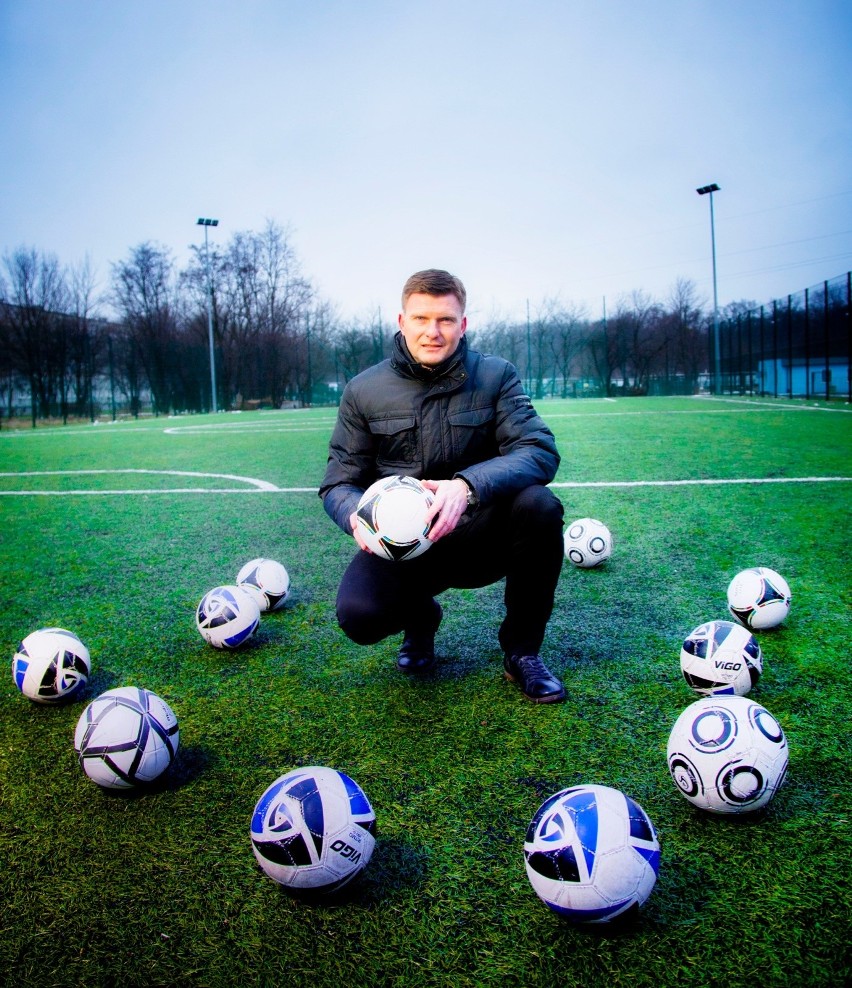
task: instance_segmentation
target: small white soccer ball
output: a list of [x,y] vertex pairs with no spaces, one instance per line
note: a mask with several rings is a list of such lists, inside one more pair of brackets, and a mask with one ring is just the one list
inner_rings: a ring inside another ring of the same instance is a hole
[[72,700],[79,696],[86,686],[91,669],[90,651],[75,634],[62,628],[40,628],[26,636],[18,646],[12,662],[12,673],[15,684],[24,696],[37,703],[44,704],[56,704]]
[[283,606],[290,592],[290,577],[284,566],[278,561],[261,557],[247,562],[237,573],[236,584],[256,599],[261,612],[271,612]]
[[373,553],[393,561],[409,560],[421,555],[433,544],[428,538],[429,527],[425,520],[426,513],[433,502],[433,496],[416,478],[404,476],[390,476],[377,481],[364,492],[356,509],[357,523],[361,536]]
[[654,827],[644,810],[633,800],[618,789],[600,785],[581,785],[562,790],[543,802],[533,817],[527,831],[524,852],[527,876],[535,892],[551,910],[575,923],[604,923],[638,909],[648,898],[656,882],[660,861],[660,848]]
[[688,685],[699,695],[746,695],[757,682],[762,672],[763,662],[762,650],[755,637],[745,627],[732,621],[714,620],[702,624],[693,630],[684,641],[680,653],[681,670]]
[[570,524],[566,529],[563,537],[565,557],[578,568],[593,568],[611,557],[613,544],[611,532],[605,524],[595,518],[581,518]]
[[788,763],[788,746],[783,730],[777,721],[763,706],[744,696],[708,696],[695,701],[680,714],[671,731],[667,751],[668,767],[674,783],[685,798],[701,809],[720,814],[740,814],[759,810],[770,802],[784,782]]
[[766,567],[754,567],[742,571],[735,576],[729,585],[727,592],[728,608],[732,615],[743,625],[753,630],[763,630],[775,627],[787,617],[791,602],[791,593],[789,585],[783,577],[775,571]]
[[344,773],[328,767],[313,766],[293,770],[275,780],[258,799],[251,821],[250,836],[255,858],[266,875],[298,896],[325,896],[337,891],[354,879],[367,866],[375,845],[376,818],[368,799],[358,784]]
[[196,625],[203,638],[210,644],[218,648],[238,648],[253,636],[260,623],[260,607],[255,597],[236,585],[223,585],[210,590],[201,600],[196,611]]
[[81,767],[90,780],[105,788],[127,788],[152,782],[170,766],[179,746],[179,728],[177,718],[168,703],[156,694],[146,689],[131,687],[119,687],[102,693],[86,707],[78,721],[75,732],[74,745]]

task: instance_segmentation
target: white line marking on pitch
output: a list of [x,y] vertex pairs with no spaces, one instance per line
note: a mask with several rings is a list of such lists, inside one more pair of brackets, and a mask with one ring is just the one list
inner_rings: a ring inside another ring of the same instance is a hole
[[[71,470],[8,472],[0,472],[0,477],[74,476],[115,474],[128,475],[154,475],[221,479],[250,485],[248,489],[269,492],[278,492],[282,489],[269,482],[254,478],[228,474],[192,472],[188,471],[139,469],[110,469]],[[0,494],[33,494],[100,493],[174,493],[176,489],[165,489],[161,491],[153,491],[149,489],[106,491],[89,490],[82,491],[0,491]],[[213,492],[212,490],[203,488],[188,488],[185,492]],[[243,492],[247,489],[227,489]]]
[[582,488],[586,487],[597,488],[656,487],[685,486],[695,486],[702,485],[707,486],[741,484],[774,484],[807,483],[851,482],[852,477],[796,477],[794,478],[743,478],[697,479],[654,481],[577,482],[553,482],[548,486],[556,488]]
[[[237,475],[168,470],[132,469],[100,470],[83,470],[32,471],[20,472],[0,472],[0,477],[72,476],[116,474],[158,475],[231,480],[249,486],[236,488],[171,488],[40,490],[0,490],[0,496],[137,495],[162,494],[230,494],[265,493],[289,494],[296,493],[318,493],[318,487],[280,487],[262,480]],[[554,488],[607,488],[709,486],[739,484],[774,484],[851,482],[852,477],[796,477],[792,478],[740,478],[585,482],[554,482],[549,485]]]

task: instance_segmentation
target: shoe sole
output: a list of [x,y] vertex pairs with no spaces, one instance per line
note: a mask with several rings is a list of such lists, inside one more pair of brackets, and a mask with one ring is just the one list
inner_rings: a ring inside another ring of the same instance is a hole
[[[563,687],[561,692],[549,694],[541,697],[532,697],[521,689],[522,695],[533,703],[552,703],[561,702],[566,699],[566,692]],[[508,672],[504,670],[504,676],[509,681],[520,685],[519,681]]]

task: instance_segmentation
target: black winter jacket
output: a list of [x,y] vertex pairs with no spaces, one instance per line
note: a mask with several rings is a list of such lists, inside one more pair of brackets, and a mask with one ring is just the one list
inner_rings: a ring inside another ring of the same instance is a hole
[[352,534],[349,519],[365,489],[378,479],[395,474],[433,480],[463,477],[483,505],[503,494],[511,494],[533,484],[546,484],[553,480],[560,461],[553,434],[536,413],[514,366],[504,359],[468,349],[465,336],[451,358],[432,370],[412,360],[400,332],[395,334],[393,356],[353,377],[344,390],[330,444],[326,473],[319,492],[328,515],[348,534]]

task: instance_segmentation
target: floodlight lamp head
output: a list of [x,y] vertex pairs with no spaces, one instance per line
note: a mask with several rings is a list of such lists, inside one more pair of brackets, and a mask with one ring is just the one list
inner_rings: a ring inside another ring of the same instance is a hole
[[699,195],[703,195],[715,192],[720,191],[720,187],[715,183],[713,183],[708,185],[701,187],[696,190]]
[[197,225],[206,226],[210,226],[217,227],[219,222],[218,219],[200,218],[197,221]]

